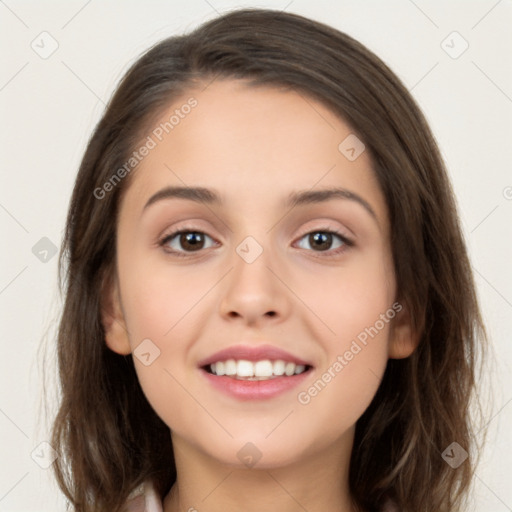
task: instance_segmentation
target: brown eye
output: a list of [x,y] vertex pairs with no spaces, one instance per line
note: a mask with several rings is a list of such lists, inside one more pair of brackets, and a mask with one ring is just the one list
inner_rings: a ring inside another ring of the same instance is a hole
[[[209,247],[205,247],[207,239],[212,240],[208,235],[199,231],[186,230],[182,230],[170,234],[164,237],[160,244],[167,250],[170,252],[182,255],[185,253],[196,252]],[[213,246],[214,244],[209,245]]]
[[[299,243],[299,247],[303,249],[308,249],[315,254],[322,253],[322,257],[335,257],[340,255],[355,244],[348,238],[339,232],[328,229],[320,229],[307,233],[301,237]],[[306,246],[303,245],[305,241]]]
[[[311,248],[317,252],[322,252],[327,251],[331,249],[336,249],[345,245],[350,245],[350,242],[346,238],[341,235],[331,231],[315,231],[307,234],[301,238],[301,241],[305,239]],[[337,246],[333,247],[333,243],[336,243],[336,239],[338,239]]]
[[179,242],[181,246],[186,250],[190,250],[194,251],[203,248],[204,242],[204,237],[202,233],[196,232],[189,232],[180,234],[179,238]]
[[317,248],[321,251],[328,250],[332,244],[332,240],[333,236],[329,233],[317,232],[319,233],[315,233],[309,234],[308,241],[311,247]]

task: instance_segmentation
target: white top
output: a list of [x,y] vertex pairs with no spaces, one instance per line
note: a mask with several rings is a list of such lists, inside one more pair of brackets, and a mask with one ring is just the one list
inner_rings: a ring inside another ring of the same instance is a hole
[[146,481],[137,488],[130,494],[122,512],[163,512],[163,506],[161,497],[157,493],[152,482],[150,481]]

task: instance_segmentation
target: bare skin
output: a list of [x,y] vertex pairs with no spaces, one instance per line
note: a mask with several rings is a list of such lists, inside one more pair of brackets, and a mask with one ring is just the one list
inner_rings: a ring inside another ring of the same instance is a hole
[[[162,113],[162,122],[192,95],[199,103],[140,163],[119,208],[116,279],[104,300],[106,341],[113,351],[129,355],[147,338],[161,353],[148,367],[134,356],[138,377],[148,401],[171,430],[179,479],[164,500],[164,512],[196,510],[200,512],[253,511],[354,511],[347,483],[355,424],[375,395],[389,358],[409,357],[417,344],[405,305],[392,311],[398,299],[390,243],[390,226],[384,197],[377,183],[367,150],[351,162],[337,147],[353,130],[322,104],[291,91],[247,87],[242,81],[224,80],[190,92]],[[271,344],[309,362],[312,367],[301,386],[268,399],[243,401],[213,389],[197,362],[234,344]],[[170,186],[206,187],[218,192],[223,202],[218,204],[166,197],[144,206],[155,193]],[[291,206],[284,204],[292,192],[336,188],[346,189],[368,203],[374,216],[358,200],[336,197],[320,202]],[[249,235],[262,251],[250,264],[236,250]],[[324,251],[315,246],[311,233],[336,231],[354,244],[348,246],[337,234],[325,240]],[[203,234],[195,250],[184,244],[184,236],[167,237],[181,229]],[[365,329],[377,325],[379,331],[356,349],[353,344]],[[255,449],[257,463],[249,468],[240,456],[240,450]],[[308,391],[327,372],[331,377],[321,391]]]

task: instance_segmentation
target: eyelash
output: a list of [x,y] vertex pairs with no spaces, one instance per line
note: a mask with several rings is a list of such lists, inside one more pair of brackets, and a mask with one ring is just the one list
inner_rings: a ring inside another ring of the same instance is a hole
[[[319,233],[336,235],[343,243],[343,245],[335,250],[319,251],[310,250],[310,252],[316,252],[322,254],[322,256],[315,256],[322,258],[332,258],[338,256],[355,245],[353,241],[338,231],[328,228],[321,228],[309,231],[300,236],[298,240],[302,240],[306,236]],[[194,255],[194,252],[201,252],[201,250],[188,252],[186,251],[178,251],[168,248],[166,245],[178,235],[192,233],[204,235],[212,239],[214,239],[202,231],[192,228],[184,227],[167,234],[161,239],[159,240],[158,245],[163,248],[166,253],[178,256],[179,257],[189,257]]]

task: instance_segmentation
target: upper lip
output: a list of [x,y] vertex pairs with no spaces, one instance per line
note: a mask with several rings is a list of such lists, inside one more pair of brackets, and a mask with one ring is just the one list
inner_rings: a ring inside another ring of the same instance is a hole
[[268,344],[255,346],[239,344],[223,349],[200,361],[198,365],[201,368],[220,361],[225,361],[230,359],[254,361],[267,360],[282,360],[288,362],[292,362],[298,365],[312,366],[310,363],[284,350]]

